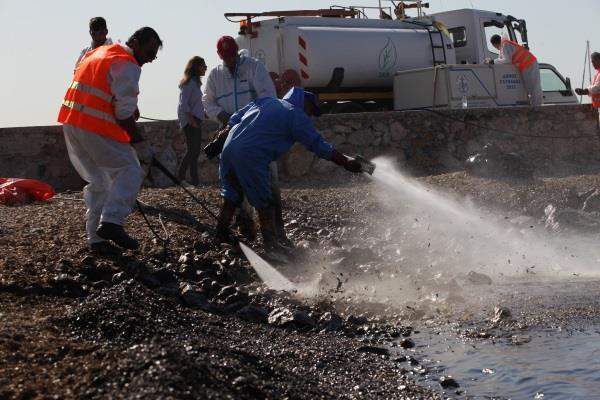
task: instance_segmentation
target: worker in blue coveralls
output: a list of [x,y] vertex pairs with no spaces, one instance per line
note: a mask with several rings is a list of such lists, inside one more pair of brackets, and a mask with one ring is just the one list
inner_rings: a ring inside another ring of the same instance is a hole
[[217,226],[217,234],[220,241],[229,241],[229,227],[235,211],[245,195],[251,205],[257,209],[265,251],[284,251],[288,249],[277,240],[273,196],[271,186],[269,164],[287,152],[295,142],[299,142],[319,157],[333,162],[354,173],[363,172],[360,162],[339,152],[323,139],[310,118],[311,114],[317,116],[321,114],[315,95],[295,86],[281,99],[266,97],[256,99],[231,116],[226,127],[219,136],[227,135],[222,152],[219,171],[221,187],[221,194],[224,199]]

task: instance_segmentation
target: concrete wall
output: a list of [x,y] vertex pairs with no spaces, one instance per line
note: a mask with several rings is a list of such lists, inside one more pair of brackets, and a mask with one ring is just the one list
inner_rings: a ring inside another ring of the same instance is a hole
[[[462,162],[468,155],[478,151],[488,142],[493,141],[506,151],[514,151],[526,156],[542,169],[568,164],[581,166],[600,165],[600,135],[597,112],[586,105],[572,106],[549,106],[537,108],[524,108],[449,110],[436,112],[420,111],[325,115],[315,121],[317,127],[331,144],[347,154],[362,154],[368,158],[380,155],[393,156],[399,164],[421,168],[438,167],[449,169],[460,168]],[[0,129],[0,177],[25,177],[43,180],[53,185],[59,190],[81,188],[83,183],[71,166],[59,126]],[[185,144],[175,121],[141,123],[157,158],[172,171],[176,170],[185,150]],[[281,160],[281,175],[291,177],[302,176],[313,173],[335,173],[337,167],[308,153],[301,145],[296,145]],[[205,160],[202,154],[199,166],[201,180],[206,183],[217,181],[218,162]],[[151,175],[156,186],[170,186],[169,180],[153,168]],[[203,140],[205,144],[216,129],[216,123],[206,122],[203,127]]]

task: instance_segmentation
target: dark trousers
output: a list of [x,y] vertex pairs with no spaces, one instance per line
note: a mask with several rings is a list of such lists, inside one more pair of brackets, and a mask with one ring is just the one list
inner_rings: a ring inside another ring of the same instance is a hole
[[[183,159],[178,172],[178,179],[181,180],[185,179],[186,174],[188,167],[190,168],[191,184],[196,185],[199,183],[198,172],[198,163],[197,161],[201,151],[201,127],[195,128],[188,124],[183,128],[186,138],[187,151]],[[202,121],[197,120],[199,124]]]

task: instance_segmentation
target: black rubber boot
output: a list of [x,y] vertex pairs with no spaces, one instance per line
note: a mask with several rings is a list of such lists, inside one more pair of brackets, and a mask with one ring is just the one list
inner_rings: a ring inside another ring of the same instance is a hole
[[293,243],[287,236],[285,231],[284,222],[282,211],[281,193],[279,189],[273,186],[272,188],[274,204],[275,226],[277,238],[279,242],[283,244],[287,247],[293,247]]
[[106,241],[102,241],[89,244],[89,249],[92,254],[100,256],[116,256],[122,254],[122,249],[116,246],[109,241],[105,240]]
[[256,225],[254,220],[251,214],[246,211],[242,205],[236,217],[236,223],[240,232],[248,241],[252,241],[256,240],[257,234]]
[[99,237],[106,240],[110,240],[119,246],[126,249],[131,249],[133,250],[139,248],[139,242],[127,234],[122,226],[112,223],[102,222],[96,231]]
[[263,242],[264,250],[269,253],[272,252],[280,253],[286,255],[290,255],[291,249],[279,242],[276,234],[275,215],[274,207],[269,207],[271,208],[257,209],[257,211],[259,216],[261,233],[263,237]]
[[231,243],[230,232],[230,227],[233,216],[237,207],[233,202],[225,198],[218,217],[218,222],[216,230],[217,240],[222,243]]

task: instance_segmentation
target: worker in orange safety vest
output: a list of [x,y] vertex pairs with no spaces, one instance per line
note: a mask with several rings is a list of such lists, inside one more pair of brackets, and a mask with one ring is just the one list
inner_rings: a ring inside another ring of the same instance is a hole
[[145,63],[153,61],[163,44],[155,29],[144,27],[136,31],[124,45],[118,44],[102,46],[88,53],[77,67],[72,82],[67,91],[58,116],[58,122],[62,123],[65,140],[71,162],[81,177],[88,183],[83,190],[84,199],[87,207],[86,218],[87,241],[91,251],[97,253],[116,253],[121,251],[114,244],[125,249],[135,249],[139,246],[138,241],[127,234],[123,227],[125,219],[131,212],[144,178],[144,173],[132,144],[140,139],[135,121],[139,116],[137,101],[141,68]]
[[596,69],[596,73],[593,80],[592,85],[587,88],[578,88],[574,91],[579,95],[589,95],[591,98],[593,107],[598,110],[599,114],[599,125],[600,123],[600,53],[596,52],[591,54],[591,61],[594,68]]
[[539,67],[536,57],[526,48],[513,41],[501,38],[500,35],[493,35],[490,40],[492,46],[499,50],[499,57],[493,62],[496,64],[505,64],[512,63],[520,71],[526,91],[528,95],[531,106],[540,106],[543,102],[543,96],[541,86]]

